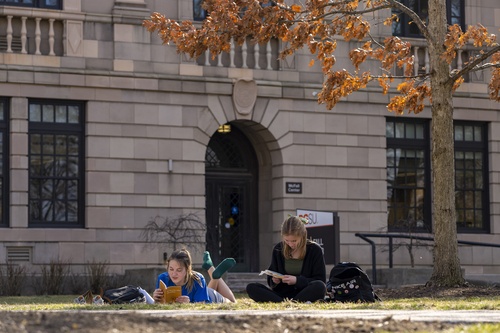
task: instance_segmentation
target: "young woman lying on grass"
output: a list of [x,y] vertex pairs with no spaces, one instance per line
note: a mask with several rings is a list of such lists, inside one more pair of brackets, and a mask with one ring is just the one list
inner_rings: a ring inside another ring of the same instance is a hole
[[182,249],[173,252],[167,260],[167,271],[159,275],[153,295],[153,298],[156,303],[161,303],[164,297],[162,289],[160,289],[160,281],[163,281],[167,288],[171,286],[182,286],[182,295],[176,298],[174,302],[181,303],[191,303],[200,302],[213,303],[236,302],[234,294],[221,277],[228,270],[236,264],[234,258],[225,258],[215,269],[211,260],[209,252],[204,253],[202,267],[207,270],[210,280],[207,286],[204,276],[200,273],[193,270],[191,256],[187,249]]

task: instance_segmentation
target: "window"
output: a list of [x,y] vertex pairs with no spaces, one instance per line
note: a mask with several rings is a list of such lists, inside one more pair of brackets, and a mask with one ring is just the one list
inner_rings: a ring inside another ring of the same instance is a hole
[[29,100],[29,226],[34,227],[84,227],[84,221],[84,120],[84,109],[82,103],[74,102],[60,102],[37,100]]
[[[428,121],[416,119],[387,118],[386,123],[387,157],[387,188],[388,230],[406,232],[425,231],[431,232],[431,213],[432,205],[430,189],[431,185],[429,126]],[[487,123],[454,121],[455,151],[455,181],[457,230],[462,233],[467,232],[489,232],[489,185],[488,174]]]
[[207,17],[207,13],[206,12],[202,7],[203,0],[193,0],[193,19],[196,21],[202,21]]
[[[415,37],[422,37],[418,28],[409,17],[393,7],[392,13],[398,15],[399,19],[398,21],[394,21],[392,25],[392,32],[394,36]],[[446,0],[447,6],[447,16],[449,25],[456,24],[460,25],[463,29],[465,28],[464,15],[464,0]],[[422,20],[427,21],[428,15],[428,0],[398,0],[404,5],[411,9],[416,13],[417,13]]]
[[62,0],[0,0],[0,5],[16,6],[31,7],[41,8],[58,9],[62,9]]
[[430,192],[430,166],[428,121],[403,120],[399,119],[388,119],[386,123],[387,153],[387,189],[388,211],[388,231],[412,232],[419,231],[431,231]]
[[488,167],[487,140],[487,129],[486,124],[456,122],[454,130],[455,148],[456,207],[457,213],[457,229],[461,232],[485,232],[489,231],[489,198],[488,191],[489,183],[487,165]]
[[[193,0],[193,20],[196,21],[202,21],[207,18],[207,14],[206,10],[202,8],[202,6],[203,0]],[[261,6],[264,7],[274,6],[273,2],[269,0],[269,2],[265,3],[261,3]]]
[[9,162],[8,158],[9,154],[8,147],[9,149],[9,126],[8,128],[9,120],[8,112],[9,100],[6,98],[0,98],[0,169],[0,227],[9,227],[9,218],[8,214],[9,210],[9,168],[8,170]]
[[456,24],[460,25],[463,29],[465,28],[464,15],[464,1],[462,0],[448,0],[447,5],[447,10],[448,22],[452,25]]

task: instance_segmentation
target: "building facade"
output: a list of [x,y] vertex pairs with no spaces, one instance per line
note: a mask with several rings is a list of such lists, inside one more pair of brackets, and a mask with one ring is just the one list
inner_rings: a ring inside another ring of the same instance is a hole
[[[194,60],[177,53],[174,45],[165,45],[142,26],[142,21],[155,11],[177,20],[204,18],[197,0],[112,0],[90,1],[76,0],[14,1],[0,0],[0,69],[1,191],[0,260],[28,265],[33,271],[52,261],[68,261],[78,273],[89,262],[107,262],[116,274],[129,269],[161,266],[165,255],[184,242],[193,252],[195,262],[200,263],[203,249],[208,248],[216,262],[229,255],[237,259],[236,271],[258,271],[268,267],[272,246],[280,240],[280,223],[297,209],[336,213],[339,218],[340,260],[371,266],[371,247],[355,233],[398,233],[430,235],[432,228],[430,109],[421,114],[396,117],[385,109],[391,95],[382,95],[376,85],[353,94],[329,111],[315,100],[324,78],[318,65],[309,67],[311,56],[305,50],[278,62],[277,55],[282,45],[275,40],[267,45],[254,45],[249,41],[214,59],[206,55]],[[500,227],[500,106],[487,98],[488,72],[470,75],[454,97],[458,239],[467,241],[498,243]],[[149,244],[144,236],[145,227],[156,218],[172,218],[193,214],[205,225],[206,244],[194,244],[187,240]],[[449,0],[449,21],[465,25],[481,23],[495,33],[500,26],[500,6],[496,0]],[[500,250],[484,246],[460,245],[460,261],[467,274],[500,274],[495,258]],[[378,39],[395,34],[411,39],[419,71],[425,71],[427,62],[425,42],[406,25],[378,26]],[[432,266],[431,249],[417,243],[412,252],[416,267]],[[376,239],[378,267],[388,267],[387,239]],[[394,266],[410,267],[410,254],[401,247],[393,253]],[[339,44],[337,55],[339,69],[349,65],[348,44]],[[462,51],[453,65],[458,69],[474,50]],[[289,184],[297,185],[299,190],[286,191]],[[425,13],[426,7],[419,2],[418,12]]]

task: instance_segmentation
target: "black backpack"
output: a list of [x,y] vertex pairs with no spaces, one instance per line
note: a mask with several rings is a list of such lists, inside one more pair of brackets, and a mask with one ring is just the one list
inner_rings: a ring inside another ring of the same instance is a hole
[[381,299],[374,293],[372,285],[367,275],[356,263],[350,262],[341,262],[333,267],[331,270],[329,279],[327,282],[327,293],[330,297],[330,301],[347,302],[375,302],[376,300],[380,301]]
[[130,285],[118,288],[106,290],[101,297],[105,300],[104,301],[110,304],[121,304],[142,303],[146,303],[146,298],[141,292],[139,287]]

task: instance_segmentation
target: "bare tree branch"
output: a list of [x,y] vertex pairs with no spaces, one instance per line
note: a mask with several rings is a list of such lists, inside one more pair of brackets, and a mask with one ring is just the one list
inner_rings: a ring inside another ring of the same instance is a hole
[[497,64],[492,64],[489,66],[479,66],[479,64],[490,57],[494,54],[500,51],[500,44],[487,52],[482,53],[476,56],[474,60],[466,64],[461,70],[457,71],[453,71],[450,77],[451,80],[454,81],[466,74],[487,68],[498,67]]
[[189,213],[189,214],[172,217],[163,217],[157,216],[147,223],[141,235],[142,238],[147,242],[147,246],[156,246],[160,243],[172,243],[175,250],[178,243],[205,243],[205,236],[206,226],[195,213]]
[[484,70],[490,68],[500,68],[500,63],[489,63],[479,66],[477,66],[474,68],[474,72]]
[[396,0],[385,0],[390,4],[389,6],[397,9],[408,15],[412,20],[414,24],[416,24],[422,34],[428,42],[434,41],[433,40],[425,24],[415,12],[401,3]]

